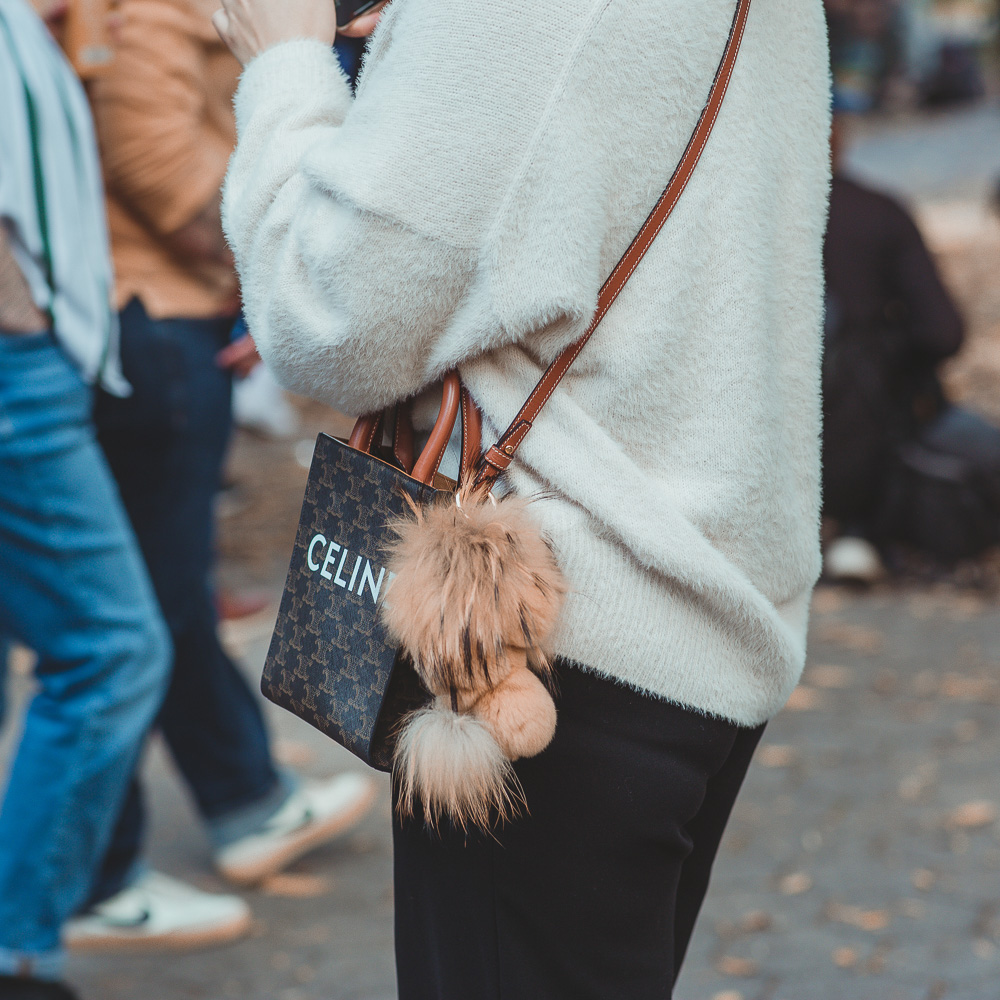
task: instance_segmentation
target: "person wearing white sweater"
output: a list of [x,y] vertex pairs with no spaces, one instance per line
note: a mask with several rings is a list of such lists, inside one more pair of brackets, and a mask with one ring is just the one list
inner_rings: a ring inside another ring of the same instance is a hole
[[[802,672],[810,595],[818,573],[821,252],[828,188],[829,85],[822,0],[754,0],[730,86],[705,152],[675,211],[529,434],[505,477],[510,490],[539,498],[532,505],[570,586],[555,645],[560,661],[559,726],[551,747],[516,766],[531,812],[485,837],[427,833],[417,821],[396,823],[397,964],[402,998],[669,997],[700,904],[719,839],[763,725],[784,703]],[[224,223],[240,269],[247,315],[262,355],[286,385],[351,413],[367,413],[416,395],[456,367],[482,411],[487,444],[507,425],[551,359],[582,333],[593,313],[598,290],[663,189],[699,117],[726,42],[735,0],[556,0],[489,5],[467,0],[393,0],[370,41],[357,92],[353,95],[329,47],[336,31],[329,0],[225,0],[215,25],[246,66],[236,99],[239,140],[225,188]]]

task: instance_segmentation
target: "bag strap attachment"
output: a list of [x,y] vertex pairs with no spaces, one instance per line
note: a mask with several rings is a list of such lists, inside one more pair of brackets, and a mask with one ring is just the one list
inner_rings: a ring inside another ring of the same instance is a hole
[[544,406],[581,352],[633,273],[676,205],[699,161],[714,126],[730,81],[745,29],[751,0],[738,0],[727,44],[709,93],[708,99],[688,144],[667,186],[636,236],[600,290],[595,313],[585,333],[561,352],[549,366],[517,415],[496,443],[484,453],[475,477],[475,485],[492,483],[510,464],[517,450]]

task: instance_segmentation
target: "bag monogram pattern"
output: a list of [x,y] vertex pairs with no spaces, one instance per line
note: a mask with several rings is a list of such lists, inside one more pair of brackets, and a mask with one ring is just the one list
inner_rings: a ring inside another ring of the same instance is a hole
[[403,712],[424,702],[427,696],[414,672],[386,637],[376,612],[389,582],[382,566],[388,521],[408,511],[403,491],[419,504],[426,503],[439,492],[382,462],[321,433],[318,438],[310,470],[289,571],[261,683],[262,693],[270,700],[296,714],[379,770],[391,769],[393,726]]

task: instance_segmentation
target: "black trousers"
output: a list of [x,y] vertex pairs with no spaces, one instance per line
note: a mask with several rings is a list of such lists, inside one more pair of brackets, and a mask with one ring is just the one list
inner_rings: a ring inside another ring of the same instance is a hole
[[[231,376],[216,365],[215,354],[228,343],[233,319],[153,319],[136,299],[121,313],[122,367],[135,392],[124,400],[99,392],[95,413],[98,435],[138,540],[174,646],[171,680],[157,723],[202,816],[217,830],[227,817],[257,803],[280,803],[283,795],[257,697],[218,640],[212,576],[214,563],[214,507],[231,426]],[[132,879],[144,845],[146,819],[141,784],[134,778],[89,902],[97,903],[117,893]]]
[[702,903],[720,839],[764,726],[751,731],[657,700],[580,670],[560,666],[559,724],[553,744],[540,756],[515,765],[530,811],[489,834],[465,834],[452,828],[430,833],[421,820],[394,821],[396,953],[400,1000],[668,1000]]

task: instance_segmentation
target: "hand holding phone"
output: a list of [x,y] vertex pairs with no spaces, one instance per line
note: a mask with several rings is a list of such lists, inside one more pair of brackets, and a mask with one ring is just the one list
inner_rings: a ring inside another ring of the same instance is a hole
[[[211,19],[221,38],[244,66],[261,52],[282,42],[297,39],[315,39],[332,47],[338,31],[351,38],[368,34],[374,29],[384,0],[277,0],[221,0],[222,6]],[[342,19],[344,25],[341,30],[338,26]]]
[[383,0],[334,0],[337,13],[337,24],[338,30],[344,28],[361,15],[371,11],[380,4]]

